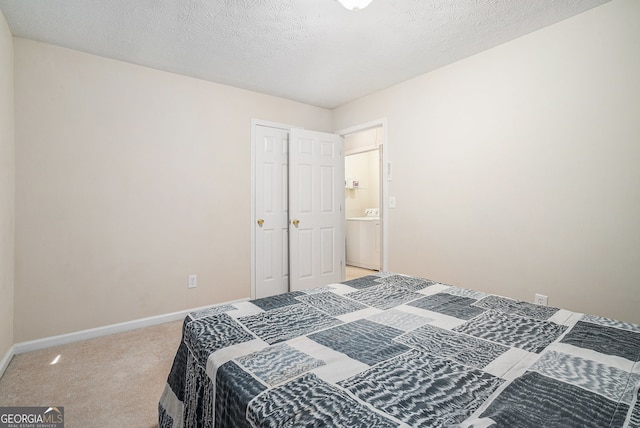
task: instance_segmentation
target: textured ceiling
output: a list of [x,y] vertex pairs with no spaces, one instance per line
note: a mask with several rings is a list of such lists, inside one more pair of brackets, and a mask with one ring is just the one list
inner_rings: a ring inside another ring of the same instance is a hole
[[332,108],[518,37],[605,3],[611,0],[374,0],[370,6],[358,12],[348,11],[332,0],[0,0],[0,7],[14,36],[31,39],[115,59],[291,99],[318,106]]

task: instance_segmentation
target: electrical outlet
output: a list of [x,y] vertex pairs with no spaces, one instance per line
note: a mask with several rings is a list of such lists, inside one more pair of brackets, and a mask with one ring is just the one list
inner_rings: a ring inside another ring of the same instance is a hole
[[188,288],[196,288],[197,286],[197,275],[193,274],[188,276]]
[[539,294],[535,294],[534,301],[535,304],[542,305],[546,306],[548,303],[548,296]]

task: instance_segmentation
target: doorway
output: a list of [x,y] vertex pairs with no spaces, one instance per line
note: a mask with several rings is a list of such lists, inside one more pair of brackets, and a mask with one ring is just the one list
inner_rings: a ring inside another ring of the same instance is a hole
[[[378,197],[377,206],[374,198],[369,200],[368,206],[360,206],[353,211],[357,205],[349,204],[349,208],[345,209],[345,223],[349,222],[347,218],[366,216],[368,208],[378,208],[378,212],[372,214],[380,216],[375,227],[377,231],[372,235],[370,231],[366,236],[373,236],[375,240],[371,243],[377,256],[379,247],[379,263],[372,268],[382,271],[388,271],[388,252],[387,248],[389,231],[389,184],[392,179],[392,171],[389,153],[389,142],[387,136],[387,118],[382,118],[338,131],[336,132],[345,138],[345,160],[351,156],[363,153],[369,153],[371,169],[378,173],[377,177],[369,178],[362,182],[356,174],[360,173],[347,173],[345,164],[345,174],[349,181],[345,180],[345,192],[346,200],[350,195],[356,199],[361,192],[364,196],[367,190],[361,190],[369,187],[368,193],[377,193]],[[366,274],[363,268],[347,266],[349,276]],[[354,177],[360,190],[350,190],[349,188],[354,186]],[[370,249],[370,244],[365,241],[364,246]],[[345,200],[345,207],[349,202]]]
[[347,272],[352,276],[369,274],[373,271],[380,271],[382,267],[382,232],[380,211],[381,197],[382,156],[383,150],[382,126],[373,128],[353,133],[345,136],[345,207],[346,239],[346,258]]

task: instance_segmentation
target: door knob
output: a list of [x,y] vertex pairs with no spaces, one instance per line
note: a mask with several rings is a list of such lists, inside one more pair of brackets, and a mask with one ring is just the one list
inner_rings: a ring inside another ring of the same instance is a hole
[[261,228],[263,226],[264,222],[264,220],[263,219],[259,219],[258,218],[257,223]]
[[293,221],[292,219],[292,224],[297,228],[299,225],[300,221],[298,219],[294,219]]

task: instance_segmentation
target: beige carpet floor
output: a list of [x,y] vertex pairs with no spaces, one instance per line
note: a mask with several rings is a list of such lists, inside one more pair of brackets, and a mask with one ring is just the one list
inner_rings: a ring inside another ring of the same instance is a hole
[[[162,392],[181,337],[181,320],[159,325],[22,354],[14,357],[0,381],[0,406],[64,406],[65,428],[122,427],[150,428],[157,427],[157,405]],[[51,363],[59,356],[56,365]]]

